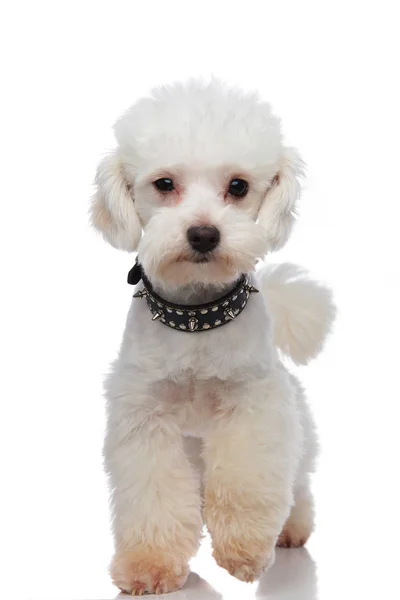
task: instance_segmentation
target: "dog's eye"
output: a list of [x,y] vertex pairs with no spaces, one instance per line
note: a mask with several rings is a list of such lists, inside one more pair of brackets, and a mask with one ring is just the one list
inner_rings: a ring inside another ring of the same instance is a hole
[[164,192],[170,192],[174,190],[174,184],[172,179],[166,178],[161,178],[153,182],[153,184],[159,191]]
[[232,196],[239,198],[243,198],[247,194],[248,190],[248,184],[245,180],[241,179],[234,179],[229,183],[228,193]]

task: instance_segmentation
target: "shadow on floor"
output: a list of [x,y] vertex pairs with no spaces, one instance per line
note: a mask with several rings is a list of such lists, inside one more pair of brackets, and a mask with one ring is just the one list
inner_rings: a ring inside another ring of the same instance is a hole
[[278,548],[276,552],[276,559],[272,568],[264,574],[259,583],[256,593],[257,600],[316,600],[318,596],[317,589],[317,584],[316,565],[306,548],[292,549]]

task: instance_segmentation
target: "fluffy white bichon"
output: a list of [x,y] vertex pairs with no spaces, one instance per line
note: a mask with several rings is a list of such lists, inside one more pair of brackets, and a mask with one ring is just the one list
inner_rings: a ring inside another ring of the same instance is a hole
[[111,568],[112,579],[121,590],[137,595],[168,592],[182,587],[188,575],[190,559],[197,553],[204,523],[212,536],[213,554],[218,564],[240,580],[252,581],[274,562],[274,546],[301,546],[313,530],[313,504],[308,481],[317,449],[314,427],[300,384],[281,362],[282,353],[303,364],[319,352],[335,315],[330,293],[294,265],[267,266],[255,271],[256,261],[285,243],[292,227],[303,164],[296,151],[283,145],[279,121],[256,95],[245,94],[214,81],[210,83],[193,82],[158,89],[131,107],[115,125],[117,149],[100,163],[96,180],[97,187],[90,213],[94,225],[114,247],[139,253],[128,282],[137,284],[118,357],[106,382],[108,424],[104,453],[111,486],[115,553]]

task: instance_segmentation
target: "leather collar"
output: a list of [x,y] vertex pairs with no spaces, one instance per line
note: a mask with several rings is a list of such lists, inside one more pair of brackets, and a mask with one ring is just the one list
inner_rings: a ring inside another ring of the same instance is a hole
[[165,300],[156,293],[140,265],[137,261],[130,271],[127,280],[129,284],[136,285],[141,279],[144,287],[132,296],[139,299],[145,298],[153,321],[159,321],[172,329],[191,333],[211,330],[226,324],[237,318],[247,305],[251,293],[255,293],[259,291],[252,285],[249,276],[243,273],[230,292],[213,302],[195,305],[178,305]]

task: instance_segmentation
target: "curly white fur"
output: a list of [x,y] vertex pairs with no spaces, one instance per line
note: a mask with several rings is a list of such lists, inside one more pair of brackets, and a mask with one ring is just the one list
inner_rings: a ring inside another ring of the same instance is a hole
[[[262,293],[252,295],[246,308],[231,324],[203,333],[181,333],[152,320],[145,302],[134,298],[128,317],[120,351],[106,383],[108,422],[104,453],[112,494],[113,526],[116,550],[111,569],[113,580],[122,590],[135,594],[168,592],[182,586],[188,574],[188,562],[197,550],[204,522],[213,538],[214,555],[219,564],[241,580],[251,581],[274,561],[274,545],[302,545],[313,530],[313,515],[309,481],[317,446],[312,420],[299,382],[286,370],[279,358],[278,347],[301,364],[319,352],[334,314],[329,292],[306,278],[297,267],[287,265],[255,271],[257,259],[285,243],[291,229],[303,166],[297,152],[283,145],[279,121],[266,103],[214,81],[208,84],[197,82],[160,89],[133,106],[116,124],[117,149],[101,162],[96,179],[97,189],[91,208],[92,222],[112,245],[128,251],[138,250],[139,258],[156,290],[167,299],[183,304],[212,302],[229,290],[242,272],[246,272]],[[187,229],[194,225],[212,225],[220,231],[221,241],[204,262],[199,262],[187,239]],[[229,193],[230,180],[240,177],[248,182],[248,193],[239,200]],[[175,184],[169,193],[160,193],[152,182],[165,177]]]
[[265,266],[260,272],[260,280],[262,288],[267,300],[267,304],[273,318],[274,326],[274,341],[276,346],[298,364],[306,364],[319,354],[335,317],[336,309],[329,289],[317,282],[310,279],[305,271],[296,265],[285,262],[285,264]]

